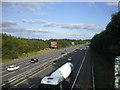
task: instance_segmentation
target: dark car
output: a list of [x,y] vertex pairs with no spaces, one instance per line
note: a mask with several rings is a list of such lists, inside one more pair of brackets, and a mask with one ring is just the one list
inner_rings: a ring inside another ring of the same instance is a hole
[[38,62],[38,59],[36,58],[31,58],[30,62],[32,62],[30,63]]
[[61,52],[61,54],[66,54],[63,52]]

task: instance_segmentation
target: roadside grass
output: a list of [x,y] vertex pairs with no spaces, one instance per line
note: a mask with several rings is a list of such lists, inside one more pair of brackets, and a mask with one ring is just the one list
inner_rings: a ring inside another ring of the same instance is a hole
[[[46,49],[34,52],[29,53],[25,53],[20,56],[17,57],[19,58],[13,59],[4,59],[0,60],[0,64],[10,63],[8,62],[10,62],[19,60],[25,58],[34,56],[42,54],[49,52],[53,52],[55,49],[56,51],[56,49],[46,48]],[[70,47],[74,47],[72,46],[73,45],[69,46],[66,48]],[[59,49],[57,49],[57,50],[58,50]]]
[[109,88],[112,88],[113,90],[114,86],[114,65],[112,61],[112,60],[109,59],[99,54],[92,50],[91,55],[92,65],[93,63],[94,69],[94,74],[95,78],[94,76],[95,80],[95,88],[107,88],[105,89]]
[[10,62],[18,60],[25,58],[34,56],[42,54],[49,52],[51,52],[55,50],[55,49],[46,48],[46,49],[35,52],[27,53],[25,53],[20,56],[17,57],[19,58],[13,59],[2,59],[2,63],[0,63],[0,64],[4,64]]

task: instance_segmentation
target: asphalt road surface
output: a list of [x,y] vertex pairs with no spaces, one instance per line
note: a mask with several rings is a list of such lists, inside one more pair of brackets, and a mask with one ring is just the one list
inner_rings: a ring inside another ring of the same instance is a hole
[[[59,57],[60,55],[61,57],[61,52],[62,52],[66,49],[62,49],[58,50],[55,50],[52,52],[45,53],[34,57],[35,58],[41,59],[37,62],[35,63],[30,63],[30,58],[27,58],[20,60],[5,64],[1,65],[3,66],[1,67],[0,68],[2,68],[2,72],[1,70],[0,73],[2,73],[2,82],[5,82],[11,80],[18,75],[22,73],[32,69],[36,67],[37,66],[42,65],[44,63],[54,59],[55,58]],[[11,65],[14,64],[20,66],[20,69],[19,69],[15,71],[10,72],[6,70],[9,65]],[[79,46],[77,46],[66,48],[67,52],[64,53],[67,53],[73,51],[78,48],[80,48],[80,44]]]
[[74,69],[70,76],[66,79],[67,80],[63,82],[63,88],[67,86],[68,90],[72,90],[73,88],[77,88],[86,89],[90,88],[90,81],[91,69],[90,60],[89,56],[90,57],[89,53],[90,49],[89,48],[86,50],[76,50],[72,53],[63,58],[59,59],[57,62],[52,65],[51,65],[44,69],[34,75],[23,81],[15,85],[14,88],[38,88],[41,80],[44,76],[49,75],[61,66],[67,62],[67,58],[70,57],[72,57],[72,62],[74,66]]

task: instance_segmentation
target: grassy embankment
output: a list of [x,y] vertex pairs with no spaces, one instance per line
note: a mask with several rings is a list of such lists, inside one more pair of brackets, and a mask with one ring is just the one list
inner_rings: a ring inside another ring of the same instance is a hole
[[102,56],[94,51],[92,49],[91,56],[92,63],[94,66],[94,74],[95,78],[94,76],[95,80],[95,87],[98,88],[106,88],[104,89],[110,88],[110,89],[114,87],[114,82],[113,84],[114,78],[114,67],[112,61],[111,63],[109,59],[104,57],[105,56]]
[[[46,49],[34,52],[29,53],[25,53],[19,56],[17,57],[19,58],[13,59],[5,59],[1,61],[3,62],[0,62],[0,64],[4,64],[10,62],[18,60],[25,58],[34,56],[42,54],[49,52],[52,52],[57,49],[46,48]],[[69,46],[67,47],[71,47],[73,46]]]
[[90,40],[79,40],[63,39],[52,39],[48,40],[36,39],[30,39],[20,38],[5,34],[0,34],[1,35],[2,35],[2,59],[3,63],[4,63],[20,59],[27,57],[34,56],[39,54],[45,52],[51,51],[53,49],[46,49],[50,47],[52,41],[53,43],[53,41],[57,42],[57,49],[66,48],[71,46],[71,42],[75,42],[76,46],[78,44],[86,43],[85,42]]
[[28,57],[30,57],[42,54],[49,52],[51,52],[55,50],[56,49],[52,49],[48,48],[46,49],[34,52],[23,54],[19,56],[17,57],[19,58],[13,59],[6,59],[2,60],[2,64],[14,61]]

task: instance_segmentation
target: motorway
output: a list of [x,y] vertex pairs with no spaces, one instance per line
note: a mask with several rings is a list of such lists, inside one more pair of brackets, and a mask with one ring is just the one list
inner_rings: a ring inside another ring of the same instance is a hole
[[89,49],[85,50],[81,50],[79,49],[77,50],[76,50],[65,57],[64,57],[60,59],[55,63],[47,67],[34,75],[20,82],[13,87],[16,88],[38,88],[41,80],[44,76],[49,75],[54,71],[67,62],[67,58],[70,57],[72,57],[73,61],[72,59],[73,66],[74,64],[74,69],[71,75],[70,74],[70,78],[69,76],[66,81],[63,82],[63,88],[69,88],[67,89],[72,90],[74,88],[90,88],[90,77],[91,69],[89,55]]
[[[0,73],[2,73],[2,81],[3,83],[6,82],[10,82],[8,81],[15,79],[18,75],[19,77],[19,74],[26,72],[29,70],[31,70],[36,67],[39,66],[40,66],[46,62],[47,62],[54,59],[55,58],[59,57],[60,55],[61,57],[61,52],[65,51],[63,50],[65,49],[61,49],[59,50],[55,50],[52,52],[45,53],[34,57],[35,58],[41,59],[37,62],[35,63],[30,63],[30,58],[27,58],[20,60],[5,64],[1,65],[3,66],[1,67],[0,68],[2,68],[2,71]],[[7,71],[6,68],[10,65],[12,64],[19,65],[20,67],[20,69],[12,72]],[[67,52],[65,53],[68,53],[74,51],[76,49],[82,47],[80,45],[78,46],[66,48]],[[57,63],[54,67],[56,70],[56,68],[61,66],[61,65],[65,63],[65,59],[62,63],[61,61],[63,60],[59,60],[60,62],[57,66]],[[47,75],[49,71],[53,71],[55,69],[48,69],[47,74],[44,73],[44,75]]]

